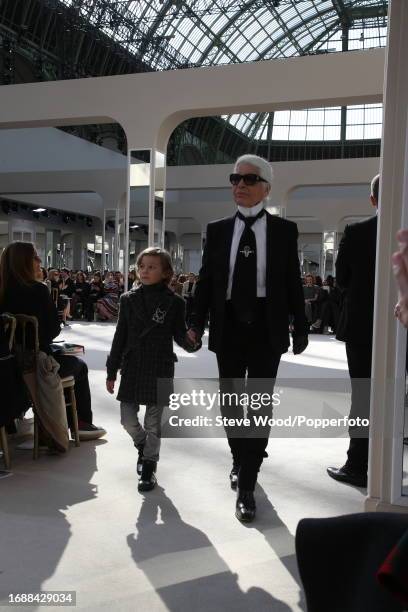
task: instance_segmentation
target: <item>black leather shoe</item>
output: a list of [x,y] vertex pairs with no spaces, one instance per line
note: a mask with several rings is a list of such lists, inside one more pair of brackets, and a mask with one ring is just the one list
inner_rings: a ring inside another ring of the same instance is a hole
[[240,469],[239,465],[238,465],[234,463],[232,467],[231,471],[229,475],[231,489],[236,490],[238,485],[238,481],[239,469]]
[[152,490],[156,486],[157,482],[155,475],[156,462],[148,460],[143,460],[142,469],[141,475],[138,484],[138,492],[144,492]]
[[252,491],[247,491],[240,489],[238,493],[236,504],[236,510],[235,515],[240,521],[245,522],[251,522],[255,518],[256,510],[256,506],[254,496]]
[[359,472],[353,472],[346,465],[340,468],[328,467],[327,472],[330,477],[338,481],[360,487],[367,487],[367,474]]

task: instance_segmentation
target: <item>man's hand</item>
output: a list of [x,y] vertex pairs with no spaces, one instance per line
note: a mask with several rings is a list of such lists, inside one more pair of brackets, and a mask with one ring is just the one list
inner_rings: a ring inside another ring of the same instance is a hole
[[399,300],[394,310],[394,314],[403,325],[408,329],[408,230],[399,230],[397,234],[397,239],[399,243],[400,250],[392,255],[393,270],[399,292]]
[[197,344],[199,341],[199,339],[198,335],[196,331],[192,329],[190,329],[187,331],[187,335],[189,339],[193,344]]
[[116,380],[111,380],[107,379],[106,382],[106,388],[109,393],[112,394],[114,393],[115,381]]
[[298,336],[293,338],[293,353],[296,355],[300,354],[307,348],[308,344],[308,337],[306,336]]
[[195,330],[191,329],[189,329],[186,334],[187,340],[189,343],[191,347],[192,351],[197,351],[202,348],[202,344],[200,336]]

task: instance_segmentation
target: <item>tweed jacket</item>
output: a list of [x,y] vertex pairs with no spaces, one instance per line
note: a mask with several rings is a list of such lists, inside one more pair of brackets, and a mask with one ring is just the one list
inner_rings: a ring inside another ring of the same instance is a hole
[[[184,300],[168,288],[164,288],[160,295],[159,305],[165,304],[165,318],[154,325],[154,321],[145,310],[142,285],[122,295],[120,299],[118,321],[110,353],[107,359],[107,380],[116,380],[117,372],[121,368],[121,379],[117,399],[121,401],[147,405],[156,404],[158,400],[157,389],[158,379],[174,379],[174,364],[177,358],[173,351],[173,340],[188,352],[193,352],[198,349],[194,349],[186,336],[185,309]],[[166,392],[172,393],[172,385],[169,380]]]

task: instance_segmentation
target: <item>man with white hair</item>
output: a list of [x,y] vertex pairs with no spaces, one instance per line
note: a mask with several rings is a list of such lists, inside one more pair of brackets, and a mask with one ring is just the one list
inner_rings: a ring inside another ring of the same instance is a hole
[[[237,159],[231,178],[232,194],[238,209],[234,215],[208,224],[202,265],[196,286],[190,333],[191,339],[197,341],[203,334],[208,314],[210,314],[209,350],[216,352],[222,391],[228,388],[228,381],[239,379],[245,389],[245,377],[258,381],[246,381],[254,392],[264,385],[259,379],[269,382],[269,388],[273,388],[281,356],[289,347],[289,316],[293,315],[293,352],[298,354],[304,351],[308,343],[308,327],[305,315],[297,247],[298,230],[296,224],[268,213],[265,208],[273,179],[272,168],[266,160],[254,155],[245,155]],[[230,477],[231,486],[238,489],[235,514],[240,521],[251,521],[255,516],[256,507],[253,494],[259,469],[266,454],[269,430],[257,431],[246,437],[232,429],[227,433],[233,461]],[[230,409],[228,415],[240,416],[243,407],[235,405],[235,411]]]

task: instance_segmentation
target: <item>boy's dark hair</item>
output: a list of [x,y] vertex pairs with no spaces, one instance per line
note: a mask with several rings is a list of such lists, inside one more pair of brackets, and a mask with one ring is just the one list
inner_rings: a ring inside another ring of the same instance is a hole
[[171,257],[169,253],[165,250],[158,247],[149,247],[140,252],[136,261],[136,275],[139,280],[138,269],[144,256],[151,256],[160,258],[161,265],[165,276],[165,281],[168,283],[171,279],[174,273],[173,268]]

